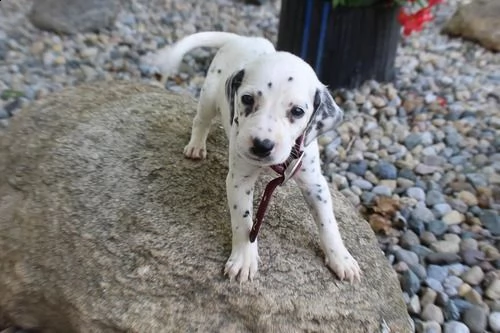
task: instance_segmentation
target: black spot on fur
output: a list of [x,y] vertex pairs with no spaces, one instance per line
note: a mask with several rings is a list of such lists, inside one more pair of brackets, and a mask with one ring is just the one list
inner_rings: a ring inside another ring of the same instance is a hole
[[317,89],[315,93],[314,99],[314,103],[313,105],[315,111],[319,106],[321,103],[321,93],[319,89]]
[[302,168],[301,170],[302,172],[306,172],[308,170],[306,168]]
[[311,192],[310,191],[306,191],[306,195],[309,196],[311,195]]
[[235,210],[237,209],[237,205],[235,203],[233,206],[234,211]]
[[324,202],[326,205],[327,201],[328,200],[323,200],[323,204]]
[[318,201],[323,201],[323,199],[319,194],[317,195],[316,196],[316,197]]
[[324,227],[324,223],[320,223],[320,226],[323,227]]
[[292,81],[293,79],[293,77],[289,77],[288,80],[288,81]]
[[246,210],[243,216],[243,218],[245,218],[249,216],[250,212],[247,210]]
[[316,130],[320,131],[324,126],[324,123],[322,121],[318,121],[316,124]]
[[262,96],[262,91],[258,90],[260,91],[257,92],[258,96]]
[[253,106],[245,106],[244,115],[246,117],[248,117],[253,111]]
[[248,195],[252,194],[251,193],[251,190],[247,190],[246,193]]
[[268,85],[269,88],[273,87],[272,86],[272,82],[269,82]]
[[241,70],[229,77],[227,80],[225,85],[226,91],[226,97],[229,105],[230,113],[230,124],[234,123],[233,122],[234,114],[235,109],[234,111],[235,96],[237,91],[241,85],[245,74],[245,70]]
[[218,73],[220,74],[221,73],[221,69],[218,69],[217,72]]
[[239,126],[239,122],[237,116],[234,120],[235,124],[238,126]]
[[234,185],[234,189],[235,187],[237,190],[238,186],[239,185]]
[[271,133],[272,132],[272,128],[268,128],[268,132]]

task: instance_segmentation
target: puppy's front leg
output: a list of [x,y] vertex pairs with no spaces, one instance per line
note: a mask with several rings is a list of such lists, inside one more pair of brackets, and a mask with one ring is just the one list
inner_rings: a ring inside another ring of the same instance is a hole
[[227,197],[231,217],[232,239],[232,249],[231,254],[225,266],[225,272],[231,280],[239,274],[239,281],[244,282],[249,279],[252,280],[258,268],[258,255],[257,240],[252,243],[249,240],[249,236],[252,225],[253,197],[254,185],[259,173],[260,169],[249,165],[237,158],[230,159],[230,166],[228,175],[226,179]]
[[352,283],[355,280],[360,280],[360,269],[358,264],[345,247],[343,243],[333,210],[331,195],[326,180],[321,172],[320,165],[318,148],[316,142],[312,142],[306,149],[303,161],[301,168],[294,177],[301,190],[304,197],[310,209],[319,230],[320,239],[320,243],[325,255],[326,264],[336,273],[341,280],[345,279]]

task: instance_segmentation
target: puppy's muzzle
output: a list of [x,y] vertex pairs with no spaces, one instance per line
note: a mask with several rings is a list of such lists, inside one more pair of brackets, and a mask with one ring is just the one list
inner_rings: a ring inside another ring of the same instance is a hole
[[250,149],[250,152],[254,155],[260,158],[262,158],[266,157],[270,155],[275,145],[273,141],[266,139],[262,140],[258,138],[254,138],[253,141],[253,145]]

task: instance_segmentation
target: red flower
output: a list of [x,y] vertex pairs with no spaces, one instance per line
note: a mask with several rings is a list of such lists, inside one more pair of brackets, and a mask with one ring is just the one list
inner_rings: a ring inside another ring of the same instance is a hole
[[403,27],[403,33],[406,37],[415,31],[421,31],[425,22],[431,21],[433,17],[429,7],[424,7],[415,13],[409,14],[403,9],[400,10],[398,17],[399,21]]

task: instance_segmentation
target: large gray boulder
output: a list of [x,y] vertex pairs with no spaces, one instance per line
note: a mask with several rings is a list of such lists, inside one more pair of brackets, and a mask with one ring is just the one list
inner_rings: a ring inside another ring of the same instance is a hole
[[410,324],[396,275],[386,261],[369,226],[340,194],[334,192],[334,205],[346,244],[363,269],[362,282],[354,285],[339,282],[324,264],[314,225],[296,186],[291,183],[278,189],[260,235],[260,271],[255,281],[241,285],[223,276],[223,266],[230,252],[230,226],[225,194],[226,138],[218,125],[208,139],[208,160],[199,162],[183,159],[182,148],[188,140],[195,103],[189,98],[170,94],[156,87],[123,83],[114,83],[68,89],[24,110],[13,119],[7,131],[0,134],[0,315],[23,327],[43,327],[49,332],[139,332],[143,333],[180,332],[389,332],[381,325],[385,321],[393,333],[410,332]]
[[52,31],[60,33],[73,34],[81,32],[94,32],[110,26],[113,24],[120,8],[120,0],[34,0],[29,15],[30,22],[39,29]]
[[484,47],[496,51],[500,51],[500,0],[474,0],[468,3],[461,4],[456,11],[443,28],[443,32],[453,36],[459,36],[477,42]]

